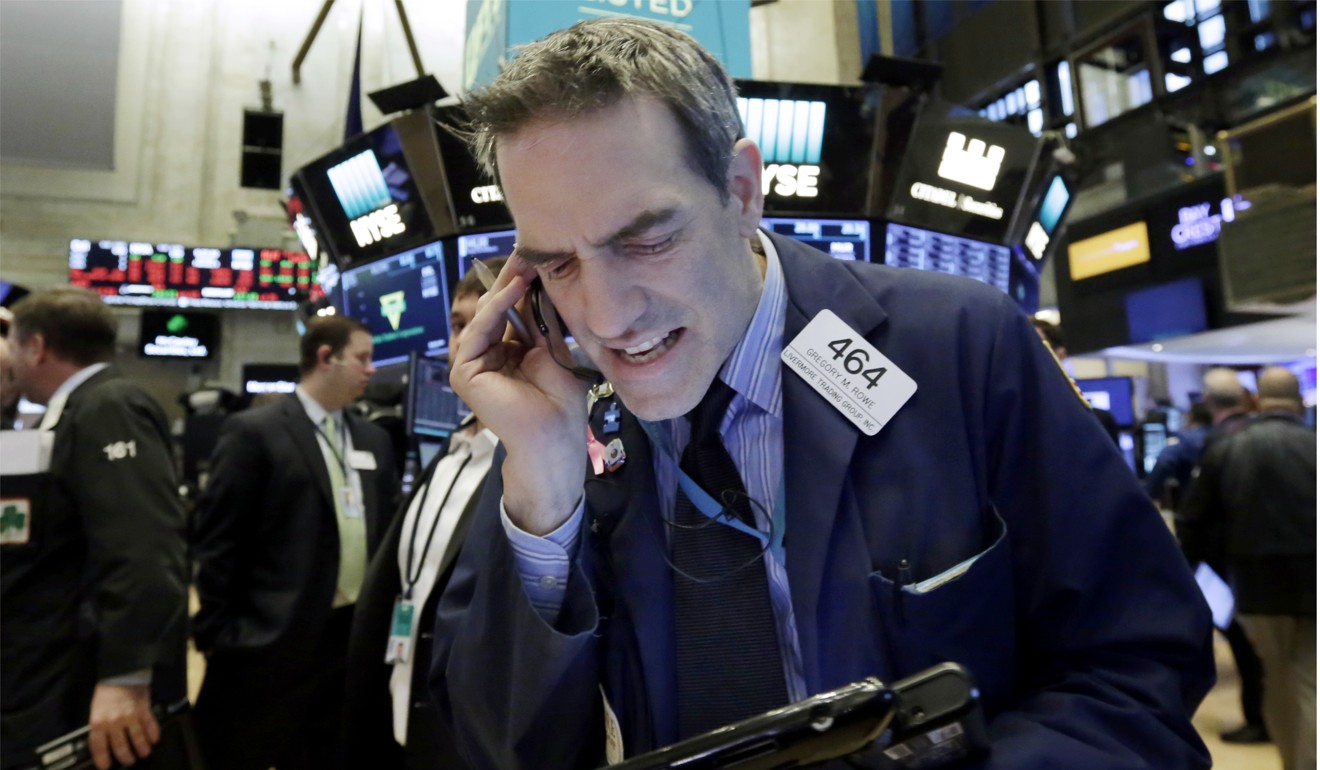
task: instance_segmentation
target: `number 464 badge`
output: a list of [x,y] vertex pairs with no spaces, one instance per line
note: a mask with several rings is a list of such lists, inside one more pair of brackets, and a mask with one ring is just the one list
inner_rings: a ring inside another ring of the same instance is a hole
[[868,436],[876,435],[917,390],[915,381],[830,310],[821,310],[783,350],[781,359]]

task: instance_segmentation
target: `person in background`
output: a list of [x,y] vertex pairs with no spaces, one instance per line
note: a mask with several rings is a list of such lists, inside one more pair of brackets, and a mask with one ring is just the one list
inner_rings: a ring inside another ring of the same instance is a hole
[[14,428],[17,420],[18,405],[22,395],[15,382],[12,360],[13,353],[8,338],[0,335],[0,430],[9,430]]
[[[168,421],[159,405],[139,386],[119,376],[111,365],[119,323],[98,295],[81,288],[63,287],[29,295],[15,304],[11,339],[14,385],[28,400],[47,407],[38,431],[20,432],[35,440],[51,436],[48,466],[31,475],[6,477],[4,511],[0,519],[0,766],[35,766],[34,747],[89,724],[88,745],[97,768],[131,764],[151,756],[150,767],[166,767],[180,760],[171,739],[162,743],[162,724],[152,712],[153,703],[173,711],[186,704],[187,559],[185,518],[177,491]],[[6,455],[6,468],[26,459]]]
[[[1058,325],[1042,319],[1033,317],[1031,320],[1038,333],[1070,379],[1075,379],[1072,368],[1072,364],[1068,359],[1066,341],[1062,328]],[[1092,411],[1116,447],[1120,444],[1120,428],[1112,413],[1108,410],[1092,407]]]
[[1264,667],[1264,712],[1270,735],[1282,754],[1284,770],[1299,770],[1316,767],[1316,462],[1316,436],[1302,421],[1303,405],[1296,376],[1283,368],[1266,368],[1258,378],[1259,416],[1246,426],[1212,444],[1203,456],[1199,472],[1177,517],[1179,535],[1190,558],[1225,566],[1225,575],[1234,592],[1239,620]]
[[1176,434],[1160,452],[1154,465],[1143,481],[1148,496],[1158,504],[1166,501],[1167,492],[1170,510],[1176,510],[1178,502],[1186,492],[1197,464],[1203,452],[1212,422],[1211,411],[1199,400],[1191,405],[1184,428]]
[[195,546],[200,607],[192,627],[197,649],[207,656],[207,670],[196,708],[197,728],[208,766],[226,770],[253,770],[336,767],[340,761],[346,653],[351,620],[367,564],[377,550],[394,515],[399,481],[388,435],[347,408],[362,395],[373,372],[371,335],[358,321],[340,316],[312,318],[300,343],[300,381],[295,393],[272,405],[237,413],[226,420],[212,458],[210,480],[200,499]]
[[[349,744],[346,754],[348,767],[442,768],[460,770],[466,767],[448,725],[440,720],[427,690],[436,607],[453,571],[494,454],[497,438],[471,415],[450,439],[447,452],[434,458],[397,514],[368,570],[354,618],[349,651],[349,673],[345,731]],[[450,316],[451,339],[457,339],[476,313],[478,300],[485,291],[476,272],[470,269],[456,286]],[[396,608],[407,606],[408,620],[395,634]],[[504,257],[484,261],[494,274],[503,269]]]
[[[1240,727],[1222,732],[1220,737],[1224,742],[1249,744],[1269,742],[1270,738],[1263,712],[1264,694],[1264,671],[1261,661],[1241,623],[1235,615],[1222,633],[1228,642],[1241,683],[1240,700],[1245,724]],[[1202,400],[1210,414],[1210,426],[1203,450],[1232,435],[1249,425],[1254,405],[1250,393],[1242,384],[1235,371],[1225,367],[1214,367],[1205,372],[1202,381],[1203,392]],[[1193,567],[1203,560],[1222,577],[1226,576],[1227,564],[1214,553],[1209,560],[1201,554],[1187,551],[1184,544],[1184,551]]]
[[[1157,512],[1012,299],[990,286],[955,276],[832,259],[807,245],[761,230],[763,158],[742,130],[733,81],[709,52],[677,29],[633,17],[586,20],[521,49],[489,87],[466,98],[473,148],[500,185],[518,230],[518,246],[452,353],[452,386],[502,442],[465,545],[438,609],[431,690],[471,765],[481,768],[594,768],[873,676],[888,682],[952,659],[972,671],[987,716],[991,769],[1206,767],[1210,760],[1189,718],[1214,679],[1209,612]],[[551,337],[514,338],[505,316],[525,302]],[[586,364],[557,341],[559,320],[604,378],[588,405]],[[845,366],[863,400],[835,401],[811,381],[842,382]],[[884,404],[884,418],[867,421],[855,412]],[[582,450],[587,429],[606,451]]]

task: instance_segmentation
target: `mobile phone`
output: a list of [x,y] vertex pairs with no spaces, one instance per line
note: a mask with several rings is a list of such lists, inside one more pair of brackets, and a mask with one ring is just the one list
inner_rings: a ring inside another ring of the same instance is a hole
[[546,338],[551,355],[555,362],[572,373],[576,377],[594,385],[602,382],[604,377],[592,361],[574,340],[567,326],[560,317],[544,288],[539,276],[532,284],[529,290],[533,319],[541,335]]

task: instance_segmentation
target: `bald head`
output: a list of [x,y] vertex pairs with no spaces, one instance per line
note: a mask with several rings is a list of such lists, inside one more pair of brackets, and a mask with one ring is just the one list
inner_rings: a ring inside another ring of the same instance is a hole
[[1248,392],[1241,383],[1235,371],[1225,367],[1217,367],[1209,370],[1203,377],[1203,400],[1211,414],[1214,426],[1233,415],[1250,411],[1251,404]]
[[1258,394],[1261,410],[1281,410],[1294,412],[1300,414],[1303,410],[1299,379],[1290,371],[1281,367],[1268,367],[1260,372],[1258,379]]

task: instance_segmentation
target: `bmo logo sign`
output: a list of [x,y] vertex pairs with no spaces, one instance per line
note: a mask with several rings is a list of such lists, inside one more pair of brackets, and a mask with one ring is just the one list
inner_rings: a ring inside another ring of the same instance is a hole
[[748,136],[761,150],[765,164],[763,178],[763,195],[790,198],[813,198],[818,196],[818,182],[827,104],[822,101],[769,99],[765,98],[738,98],[738,109]]

